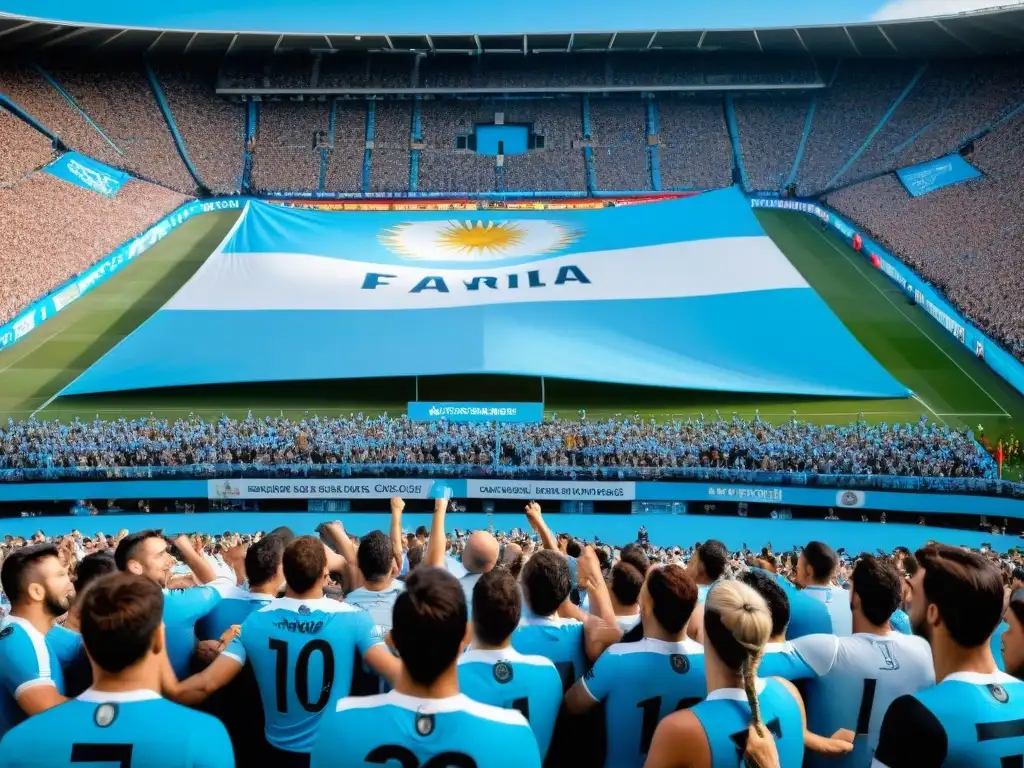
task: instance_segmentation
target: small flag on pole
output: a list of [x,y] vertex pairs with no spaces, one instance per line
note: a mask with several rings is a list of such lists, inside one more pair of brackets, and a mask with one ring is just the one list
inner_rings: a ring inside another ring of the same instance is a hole
[[999,440],[997,447],[996,453],[997,465],[998,463],[999,478],[1002,479],[1002,475],[1004,456],[1004,452],[1003,447],[1002,440]]

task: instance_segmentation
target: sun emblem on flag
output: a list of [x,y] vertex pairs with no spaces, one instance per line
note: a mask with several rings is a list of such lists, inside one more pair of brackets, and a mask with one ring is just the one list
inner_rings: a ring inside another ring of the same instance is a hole
[[499,220],[467,219],[463,220],[418,221],[399,224],[384,231],[379,237],[382,244],[394,253],[407,259],[441,261],[493,261],[547,255],[559,252],[578,240],[583,235],[580,231],[561,222],[541,219]]

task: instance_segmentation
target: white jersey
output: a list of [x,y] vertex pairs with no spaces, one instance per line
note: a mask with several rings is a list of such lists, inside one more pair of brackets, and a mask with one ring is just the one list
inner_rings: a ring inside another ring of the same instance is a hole
[[392,614],[395,602],[400,594],[405,591],[405,583],[396,579],[386,589],[373,591],[362,586],[345,595],[344,602],[363,609],[371,614],[379,636],[382,640],[392,627]]
[[802,593],[824,604],[829,613],[831,620],[832,634],[843,637],[850,636],[852,632],[852,614],[850,604],[850,593],[841,587],[832,585],[833,586],[809,586],[802,589]]
[[792,649],[818,676],[808,681],[806,692],[806,708],[809,731],[829,737],[841,727],[856,733],[854,750],[840,758],[824,758],[808,753],[804,766],[832,766],[836,768],[862,768],[869,765],[878,742],[883,718],[892,701],[901,696],[915,693],[936,683],[930,646],[922,638],[891,632],[885,635],[857,634],[847,637],[819,634],[805,636],[792,641]]

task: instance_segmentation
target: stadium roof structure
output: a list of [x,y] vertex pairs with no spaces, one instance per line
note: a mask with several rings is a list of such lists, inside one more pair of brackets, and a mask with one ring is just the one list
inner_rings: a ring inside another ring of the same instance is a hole
[[444,53],[478,54],[666,50],[766,54],[808,54],[835,57],[934,57],[1008,54],[1024,51],[1024,8],[1016,7],[915,19],[836,25],[773,28],[603,31],[524,34],[428,34],[284,33],[145,28],[65,22],[0,13],[0,51],[181,55],[189,54],[234,55],[261,55],[288,51]]

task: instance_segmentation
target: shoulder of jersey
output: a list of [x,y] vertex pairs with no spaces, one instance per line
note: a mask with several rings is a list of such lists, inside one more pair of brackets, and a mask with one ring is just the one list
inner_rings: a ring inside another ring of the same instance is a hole
[[329,598],[323,598],[303,601],[292,598],[277,598],[268,602],[257,611],[261,613],[279,611],[289,611],[300,615],[318,613],[354,613],[364,611],[359,607]]
[[504,662],[532,666],[556,668],[554,663],[545,656],[521,654],[510,647],[499,652],[467,650],[458,660],[458,665],[475,664],[473,663],[493,665]]
[[362,697],[348,697],[337,701],[336,712],[341,713],[385,707],[395,707],[415,714],[428,715],[439,715],[455,713],[462,713],[493,722],[502,724],[529,727],[529,723],[518,710],[501,708],[478,702],[462,694],[441,700],[429,700],[408,696],[392,691],[388,693]]
[[670,647],[670,644],[649,642],[649,638],[643,638],[637,642],[625,643],[616,643],[607,648],[605,653],[611,656],[624,656],[645,653],[667,657],[704,655],[704,648],[701,644],[688,639],[678,644],[678,647]]

